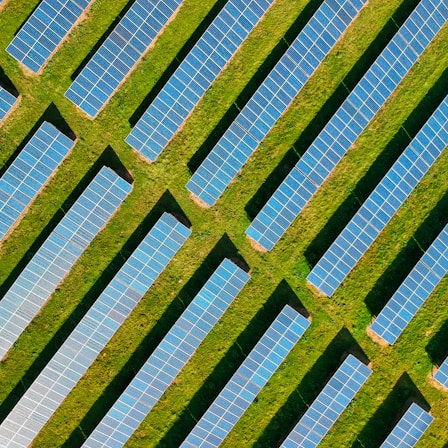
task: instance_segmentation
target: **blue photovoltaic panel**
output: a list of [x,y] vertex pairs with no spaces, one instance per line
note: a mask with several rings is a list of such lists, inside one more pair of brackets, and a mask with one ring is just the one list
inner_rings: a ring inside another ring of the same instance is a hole
[[308,275],[307,280],[327,296],[331,296],[368,249],[373,242],[395,214],[448,144],[448,95],[435,112],[404,151],[348,224]]
[[117,448],[124,445],[161,397],[235,298],[249,279],[249,275],[229,260],[225,259],[210,278],[173,326],[120,397],[115,403],[86,441],[82,447],[96,448],[103,447]]
[[413,448],[432,422],[434,418],[430,414],[413,402],[406,412],[383,443],[380,448]]
[[204,94],[224,68],[249,34],[272,4],[274,0],[229,0],[177,69],[146,111],[126,139],[127,143],[146,158],[154,162],[185,121]]
[[395,343],[398,338],[426,300],[436,287],[448,270],[448,225],[447,225],[424,254],[391,298],[371,325],[370,328],[373,332],[391,345]]
[[171,260],[192,232],[171,215],[164,213],[89,310],[0,426],[0,447],[5,448],[16,448],[29,445],[84,374],[121,325]]
[[31,71],[36,73],[41,70],[78,20],[91,4],[93,0],[43,0],[22,27],[8,46],[6,50],[9,54]]
[[90,184],[51,233],[35,254],[0,302],[0,359],[3,358],[21,334],[47,301],[78,259],[94,238],[106,224],[132,189],[132,186],[107,167],[103,167]]
[[280,448],[312,448],[317,447],[322,440],[372,373],[371,369],[352,355],[349,355],[323,389],[282,444]]
[[289,106],[302,88],[365,4],[367,0],[326,0],[316,12],[283,56],[215,146],[185,187],[206,205],[212,206],[242,168],[249,158]]
[[95,118],[100,111],[108,102],[116,90],[134,68],[138,62],[158,36],[179,7],[183,0],[136,0],[128,11],[105,41],[96,52],[65,93],[66,97],[90,117]]
[[271,250],[328,177],[339,162],[386,101],[448,19],[448,6],[445,0],[422,0],[417,6],[390,42],[318,136],[258,214],[246,232],[248,236],[267,250]]
[[0,242],[17,222],[21,216],[53,174],[74,146],[74,142],[48,122],[43,122],[39,128],[17,157],[8,168],[0,179]]
[[446,388],[448,388],[448,356],[438,369],[434,375],[434,379],[440,383],[440,384]]
[[302,336],[310,324],[309,321],[288,305],[286,305],[224,388],[181,445],[181,448],[210,448],[220,446],[223,441],[292,349]]
[[7,90],[0,86],[0,122],[2,121],[12,108],[16,102],[17,98],[7,91]]

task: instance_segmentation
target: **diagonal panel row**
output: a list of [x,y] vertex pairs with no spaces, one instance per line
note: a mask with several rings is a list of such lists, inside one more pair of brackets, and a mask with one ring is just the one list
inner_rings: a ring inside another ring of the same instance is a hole
[[177,69],[146,111],[126,139],[128,144],[150,161],[154,162],[180,128],[207,90],[222,71],[247,37],[273,3],[273,0],[229,0]]
[[448,145],[448,95],[438,108],[393,165],[388,172],[351,220],[309,274],[307,280],[327,296],[331,296],[358,262],[415,188],[432,165]]
[[258,214],[246,232],[250,238],[267,250],[272,249],[331,173],[342,158],[368,125],[421,55],[448,19],[448,6],[444,0],[421,0],[387,46],[350,94]]
[[121,84],[133,69],[180,7],[182,0],[136,0],[128,11],[76,78],[65,93],[66,97],[90,117],[95,118],[100,111],[107,103]]
[[0,426],[0,445],[5,448],[18,448],[30,444],[84,374],[121,325],[171,260],[192,232],[169,214],[164,213],[89,310]]
[[0,87],[0,122],[2,121],[11,110],[16,103],[18,99],[13,95],[1,86]]
[[0,360],[4,357],[15,342],[50,297],[78,259],[94,238],[110,219],[130,192],[133,187],[108,167],[103,167],[86,189],[51,233],[29,262],[0,302]]
[[437,370],[433,377],[437,382],[438,382],[444,387],[448,389],[448,357],[447,357]]
[[248,274],[228,259],[224,259],[216,270],[163,339],[122,394],[88,438],[83,446],[91,448],[108,447],[118,448],[124,445],[162,396],[205,338],[215,325],[250,278]]
[[224,134],[187,184],[186,188],[207,206],[213,206],[218,199],[276,123],[351,23],[365,4],[365,0],[326,0],[316,12]]

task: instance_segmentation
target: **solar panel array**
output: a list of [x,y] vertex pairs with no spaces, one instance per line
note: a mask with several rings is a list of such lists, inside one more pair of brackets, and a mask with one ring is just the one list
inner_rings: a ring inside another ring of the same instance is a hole
[[136,0],[105,41],[96,52],[65,93],[66,97],[90,117],[95,118],[100,111],[108,102],[116,90],[125,79],[161,32],[181,4],[183,0]]
[[419,261],[393,295],[371,325],[370,330],[391,345],[395,343],[398,338],[426,300],[436,287],[448,270],[448,224],[427,250]]
[[415,403],[412,403],[406,412],[383,443],[380,448],[413,448],[429,426],[433,420],[432,416]]
[[163,339],[147,361],[86,441],[83,446],[91,448],[106,447],[118,448],[124,445],[161,397],[232,302],[250,278],[248,274],[228,259],[224,259],[216,270]]
[[185,121],[191,112],[249,34],[272,4],[274,0],[229,0],[168,81],[138,122],[126,139],[127,143],[146,158],[154,162]]
[[0,85],[0,123],[10,111],[16,102],[17,98],[2,87]]
[[309,321],[288,305],[286,305],[247,357],[243,363],[229,381],[181,445],[181,448],[218,447],[223,441],[254,400],[258,394],[274,373],[310,325]]
[[366,381],[372,372],[370,368],[350,354],[341,365],[312,404],[308,409],[282,444],[280,448],[292,448],[301,447],[312,448],[318,445],[334,424]]
[[272,249],[329,175],[386,101],[448,19],[448,7],[446,2],[438,0],[422,0],[413,11],[403,25],[314,141],[258,214],[245,233],[253,240],[267,250]]
[[116,211],[133,187],[108,167],[103,167],[75,203],[61,220],[32,258],[0,302],[0,359],[2,359],[49,298],[87,247]]
[[326,0],[316,12],[221,138],[187,184],[186,188],[206,205],[213,206],[218,199],[289,106],[302,88],[365,4],[367,0]]
[[0,447],[11,448],[29,445],[77,383],[102,350],[187,239],[191,231],[168,213],[164,213],[96,301],[4,421],[0,427]]
[[91,4],[93,0],[43,0],[22,27],[8,46],[6,50],[10,55],[27,68],[35,73],[39,72],[44,66],[72,28]]
[[74,142],[48,122],[43,122],[39,128],[17,157],[8,168],[0,179],[0,241],[4,238],[28,207],[74,146]]
[[442,364],[438,369],[434,375],[434,379],[440,383],[440,384],[446,388],[448,388],[448,357],[447,357]]
[[435,112],[400,156],[348,224],[308,275],[307,280],[327,296],[331,296],[368,249],[395,214],[448,144],[448,95]]

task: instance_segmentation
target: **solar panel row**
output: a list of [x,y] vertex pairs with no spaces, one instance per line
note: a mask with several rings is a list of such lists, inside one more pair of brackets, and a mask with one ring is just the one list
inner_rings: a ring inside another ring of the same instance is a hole
[[224,259],[214,273],[166,335],[128,386],[82,446],[91,448],[106,447],[117,448],[124,445],[159,400],[202,342],[218,321],[249,279],[249,275],[228,259]]
[[116,90],[134,68],[140,59],[144,55],[182,3],[182,0],[136,0],[128,11],[73,82],[65,93],[66,97],[90,117],[95,118],[100,111],[108,102]]
[[386,101],[448,19],[448,5],[443,0],[421,0],[403,25],[314,141],[258,214],[245,233],[253,240],[267,250],[272,249],[331,173],[342,158]]
[[434,377],[434,379],[440,383],[443,387],[448,388],[448,357],[447,357],[437,370],[433,377]]
[[370,330],[391,345],[395,343],[398,338],[429,296],[434,290],[448,270],[448,224],[437,237],[393,295],[371,325]]
[[132,186],[107,167],[103,167],[76,202],[58,224],[32,258],[0,302],[0,359],[2,359],[49,298],[93,239],[106,224],[132,189]]
[[312,448],[317,446],[347,407],[356,394],[366,381],[373,371],[350,353],[314,401],[282,444],[280,448],[294,448],[299,447],[308,448]]
[[398,210],[448,144],[448,95],[438,108],[393,165],[348,224],[308,275],[307,280],[327,296],[331,296],[358,262]]
[[15,104],[17,100],[17,98],[1,86],[0,87],[0,122],[2,121],[11,110]]
[[29,445],[84,374],[121,325],[171,260],[192,232],[170,214],[164,213],[89,310],[0,426],[0,445],[4,448],[16,448]]
[[126,139],[127,143],[146,158],[154,162],[180,128],[199,101],[236,52],[248,35],[261,19],[272,4],[274,0],[229,0],[180,65],[143,115]]
[[188,190],[208,206],[214,205],[218,199],[289,106],[300,91],[365,4],[366,0],[326,0],[316,12],[249,101],[236,118],[186,185]]
[[433,420],[432,416],[415,403],[412,403],[406,412],[383,443],[380,448],[413,448],[429,426]]
[[45,184],[46,184],[73,147],[75,143],[48,122],[43,122],[39,128],[0,179],[0,241],[8,234]]
[[181,445],[181,448],[210,448],[220,446],[226,437],[251,404],[310,325],[309,321],[288,305],[286,305],[220,393]]
[[8,46],[6,50],[10,55],[27,68],[35,73],[39,72],[44,66],[73,27],[94,0],[43,0],[22,27]]

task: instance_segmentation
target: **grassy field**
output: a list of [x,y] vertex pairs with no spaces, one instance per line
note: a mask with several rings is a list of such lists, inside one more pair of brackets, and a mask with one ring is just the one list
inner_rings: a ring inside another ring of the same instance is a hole
[[428,377],[434,364],[441,361],[448,351],[447,301],[448,279],[444,280],[393,347],[379,347],[368,338],[365,329],[447,221],[448,197],[448,152],[443,154],[332,299],[315,296],[306,285],[306,275],[445,95],[448,87],[448,29],[446,25],[387,103],[273,251],[264,255],[253,250],[243,232],[292,164],[307,147],[418,1],[414,0],[371,0],[282,118],[214,208],[205,210],[195,206],[184,187],[194,167],[200,162],[315,9],[321,2],[312,0],[278,0],[155,164],[147,164],[123,141],[137,118],[198,36],[197,28],[211,21],[225,1],[186,0],[175,19],[94,122],[82,115],[63,95],[75,72],[126,5],[126,0],[95,0],[85,20],[75,29],[39,77],[25,74],[4,50],[39,0],[10,1],[0,11],[0,67],[21,95],[21,103],[0,129],[0,168],[25,144],[42,120],[50,120],[75,133],[79,143],[12,234],[0,248],[0,297],[3,295],[47,235],[103,163],[125,166],[134,179],[134,191],[78,262],[36,319],[31,323],[0,367],[0,421],[4,418],[164,209],[184,214],[192,224],[192,236],[111,341],[34,442],[33,447],[79,447],[224,256],[241,258],[250,266],[252,279],[128,443],[129,447],[174,447],[182,440],[270,323],[274,314],[287,302],[301,303],[313,318],[311,327],[222,445],[226,447],[276,447],[297,421],[348,352],[368,357],[375,372],[320,446],[377,448],[410,398],[430,407],[435,420],[417,447],[440,448],[448,446],[448,394],[433,387]]

